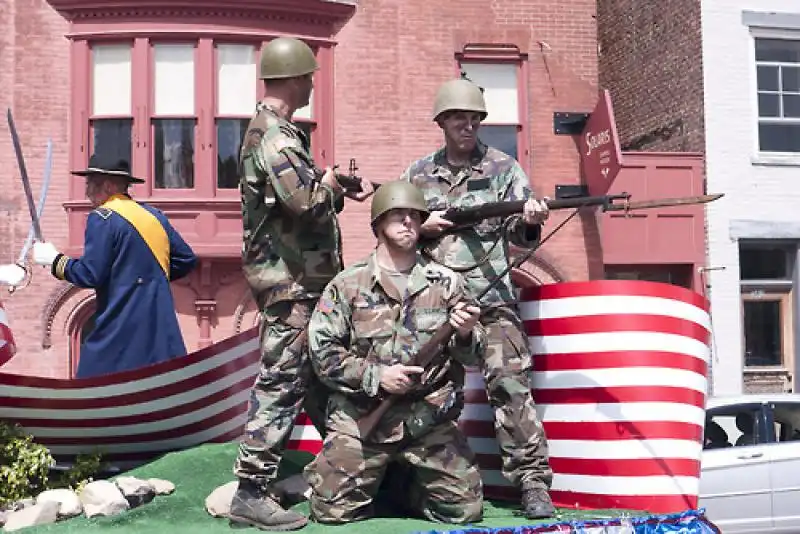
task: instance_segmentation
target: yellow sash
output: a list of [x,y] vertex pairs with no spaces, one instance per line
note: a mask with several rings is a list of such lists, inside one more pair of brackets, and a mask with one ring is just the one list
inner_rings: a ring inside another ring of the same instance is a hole
[[144,240],[169,280],[170,252],[170,243],[166,231],[160,222],[154,215],[134,201],[121,195],[114,195],[101,206],[116,212],[133,226]]

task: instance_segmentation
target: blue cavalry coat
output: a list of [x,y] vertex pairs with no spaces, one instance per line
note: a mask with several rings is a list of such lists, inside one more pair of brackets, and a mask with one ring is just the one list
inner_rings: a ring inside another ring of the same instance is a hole
[[[186,354],[186,348],[178,324],[170,282],[188,275],[198,261],[191,248],[173,228],[164,214],[147,204],[135,202],[127,196],[115,195],[111,200],[90,213],[86,223],[84,254],[76,260],[59,254],[53,264],[53,275],[80,287],[96,289],[96,311],[94,327],[82,345],[77,373],[78,378],[98,376],[142,367]],[[120,214],[133,213],[135,217],[126,217]]]

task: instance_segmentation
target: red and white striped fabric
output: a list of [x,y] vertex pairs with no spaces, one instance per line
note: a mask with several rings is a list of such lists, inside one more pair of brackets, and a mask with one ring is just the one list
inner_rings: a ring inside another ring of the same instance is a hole
[[0,366],[1,366],[8,362],[16,353],[16,347],[13,336],[10,329],[8,318],[2,303],[0,303]]
[[551,493],[557,505],[587,508],[624,508],[666,513],[697,507],[711,326],[708,301],[698,294],[673,285],[635,281],[594,281],[548,285],[524,290],[521,309],[534,355],[533,395],[549,441],[552,466],[555,474]]
[[[523,292],[521,309],[535,356],[534,393],[550,444],[551,461],[555,473],[552,495],[559,506],[586,508],[631,508],[659,513],[696,508],[708,351],[709,318],[705,301],[697,294],[665,284],[601,281],[547,285]],[[113,376],[69,381],[0,374],[0,420],[16,420],[60,458],[68,459],[78,453],[103,450],[107,459],[120,465],[141,461],[162,453],[211,442],[238,440],[245,422],[249,393],[258,369],[258,342],[255,328],[185,357]],[[488,497],[517,498],[516,490],[502,477],[493,421],[480,374],[473,370],[468,375],[465,409],[460,422],[481,465]],[[320,436],[302,413],[290,437],[289,448],[317,453],[321,446]]]

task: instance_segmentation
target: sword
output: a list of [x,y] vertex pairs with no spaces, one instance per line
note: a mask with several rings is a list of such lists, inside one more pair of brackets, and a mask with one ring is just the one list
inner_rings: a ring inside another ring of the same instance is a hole
[[[52,140],[48,138],[46,153],[45,168],[42,187],[36,210],[37,220],[41,220],[50,182],[52,173]],[[32,223],[28,236],[17,260],[17,264],[22,265],[33,242],[35,229]]]
[[[46,153],[45,169],[42,188],[36,210],[37,216],[41,220],[52,174],[52,140],[48,138]],[[25,270],[27,274],[30,274],[25,267],[25,259],[33,243],[34,237],[34,228],[32,223],[25,243],[22,248],[16,263]],[[27,282],[24,286],[10,286],[8,289],[9,294],[13,294],[18,287],[27,287]],[[28,282],[31,280],[28,277]]]
[[14,123],[11,109],[8,107],[7,114],[8,124],[16,156],[26,198],[32,223],[32,227],[34,231],[34,236],[38,241],[43,241],[41,227],[38,219],[28,176],[18,134]]

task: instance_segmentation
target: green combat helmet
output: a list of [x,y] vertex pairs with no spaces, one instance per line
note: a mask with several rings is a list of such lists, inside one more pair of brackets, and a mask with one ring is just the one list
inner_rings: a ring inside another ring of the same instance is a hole
[[440,114],[446,111],[455,110],[459,110],[479,112],[482,114],[482,121],[487,115],[486,106],[483,94],[479,86],[468,80],[462,78],[448,81],[441,85],[435,97],[433,112],[433,120],[436,121]]
[[392,209],[401,208],[414,209],[423,213],[423,220],[429,213],[423,194],[419,188],[408,182],[399,180],[383,184],[375,193],[371,205],[371,223],[373,227],[380,216]]
[[313,52],[307,44],[296,38],[280,37],[272,40],[262,49],[260,64],[260,79],[281,79],[302,76],[313,72],[319,68]]

